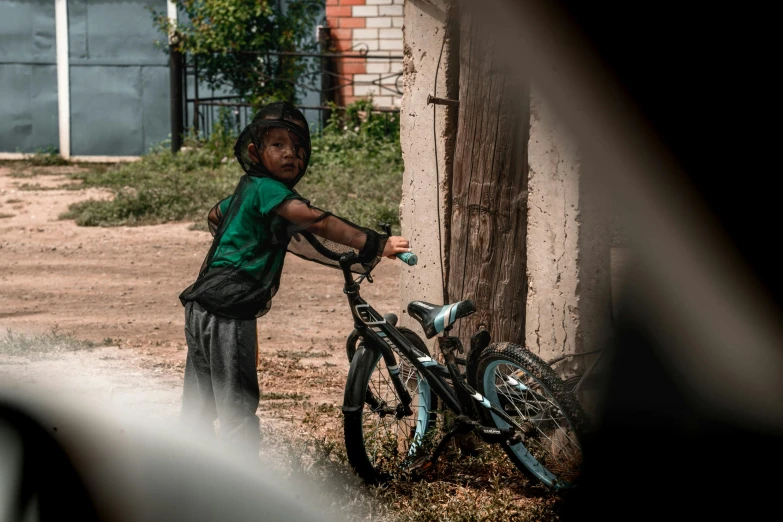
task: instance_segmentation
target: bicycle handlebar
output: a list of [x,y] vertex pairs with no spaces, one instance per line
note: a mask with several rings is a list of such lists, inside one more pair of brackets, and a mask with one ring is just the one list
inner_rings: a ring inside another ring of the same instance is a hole
[[417,255],[411,252],[406,252],[397,254],[396,253],[396,257],[402,261],[410,266],[416,265],[418,260]]

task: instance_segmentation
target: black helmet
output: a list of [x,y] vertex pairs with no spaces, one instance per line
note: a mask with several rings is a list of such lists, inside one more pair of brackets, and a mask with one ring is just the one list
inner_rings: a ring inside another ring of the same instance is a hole
[[263,150],[263,133],[270,128],[282,128],[294,133],[299,139],[305,150],[304,167],[297,177],[286,184],[293,188],[305,173],[309,162],[311,151],[311,143],[308,123],[302,112],[289,102],[283,101],[278,101],[269,104],[260,109],[251,122],[240,134],[234,148],[234,154],[244,171],[250,175],[263,176],[271,176],[270,172],[261,164],[256,162],[249,156],[248,145],[253,143],[258,151]]

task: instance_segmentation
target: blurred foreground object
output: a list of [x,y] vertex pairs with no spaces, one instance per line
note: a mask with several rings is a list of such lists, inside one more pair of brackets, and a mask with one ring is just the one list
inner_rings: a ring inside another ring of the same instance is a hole
[[86,413],[76,405],[59,400],[3,392],[0,399],[0,522],[65,520],[121,522],[148,521],[327,521],[324,506],[317,506],[317,492],[308,490],[308,486],[275,476],[259,462],[241,461],[208,445],[191,439],[184,433],[157,432],[147,427],[132,428],[101,412]]
[[[780,224],[779,195],[770,189],[770,172],[779,172],[778,146],[769,127],[773,104],[779,104],[771,89],[772,29],[770,19],[747,3],[724,10],[664,1],[619,6],[599,3],[488,0],[470,13],[498,38],[508,61],[518,67],[552,107],[578,143],[586,177],[617,200],[631,253],[628,277],[618,309],[615,344],[601,398],[595,437],[585,445],[585,481],[568,502],[568,519],[630,519],[690,516],[723,518],[739,513],[746,517],[770,511],[776,498],[777,476],[783,462],[783,313],[783,277],[775,251]],[[459,9],[472,10],[473,2],[462,1]]]

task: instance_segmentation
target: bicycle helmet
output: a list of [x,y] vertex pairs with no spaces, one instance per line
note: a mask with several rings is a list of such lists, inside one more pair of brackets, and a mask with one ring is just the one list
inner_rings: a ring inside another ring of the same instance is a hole
[[248,151],[248,144],[253,143],[258,151],[263,151],[263,135],[269,128],[282,128],[296,135],[305,151],[304,166],[297,177],[285,183],[290,187],[295,186],[304,174],[307,168],[311,154],[311,143],[308,123],[302,112],[289,102],[283,101],[276,101],[262,107],[259,111],[238,137],[234,149],[235,156],[245,172],[252,176],[260,176],[273,177],[263,164],[252,159]]

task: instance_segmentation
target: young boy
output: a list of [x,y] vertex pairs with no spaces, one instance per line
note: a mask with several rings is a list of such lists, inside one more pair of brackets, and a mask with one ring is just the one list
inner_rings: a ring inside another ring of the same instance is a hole
[[342,245],[358,250],[359,259],[353,269],[359,273],[369,270],[384,256],[393,259],[396,254],[410,251],[408,240],[402,237],[381,235],[311,206],[293,188],[305,173],[311,152],[308,124],[301,112],[288,102],[275,102],[264,107],[240,135],[233,151],[246,174],[241,177],[233,195],[217,203],[208,214],[209,227],[214,239],[195,283],[181,293],[180,299],[185,307],[185,333],[188,346],[181,415],[182,422],[200,432],[214,435],[213,422],[217,417],[221,441],[234,449],[257,455],[259,447],[259,420],[256,415],[259,393],[256,371],[256,319],[268,311],[279,284],[285,255],[288,249],[299,256],[334,266],[334,256],[324,256]]

